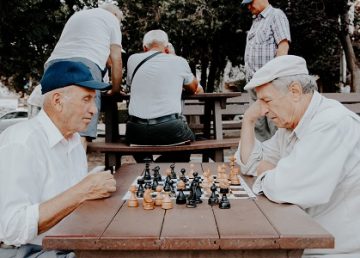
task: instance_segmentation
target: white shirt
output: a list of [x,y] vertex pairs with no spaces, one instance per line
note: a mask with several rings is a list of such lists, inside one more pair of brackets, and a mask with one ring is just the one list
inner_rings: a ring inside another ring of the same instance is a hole
[[42,239],[46,232],[38,236],[39,204],[48,200],[63,192],[80,181],[87,174],[87,161],[85,152],[80,141],[80,137],[76,132],[71,139],[66,140],[44,111],[43,109],[36,117],[8,128],[0,136],[0,242],[10,245],[19,245],[30,243],[41,245]]
[[314,258],[316,253],[333,254],[328,257],[360,257],[360,118],[354,113],[347,109],[337,101],[328,99],[315,92],[309,106],[297,127],[292,131],[280,128],[271,139],[260,144],[258,140],[247,164],[242,164],[239,154],[240,149],[235,153],[243,174],[256,175],[256,168],[259,161],[263,159],[276,165],[275,169],[267,171],[258,177],[253,186],[255,193],[264,193],[270,200],[280,203],[291,203],[299,205],[312,217],[335,237],[335,249],[309,249],[304,252]]
[[99,66],[103,71],[110,53],[110,45],[112,44],[121,45],[122,39],[119,20],[110,12],[101,8],[93,8],[95,9],[84,10],[74,13],[69,19],[65,25],[59,40],[56,45],[50,57],[46,62],[47,63],[52,60],[77,57],[87,58]]
[[176,113],[181,113],[181,97],[183,86],[191,83],[194,78],[188,63],[184,58],[170,54],[160,54],[155,56],[147,61],[139,68],[131,82],[133,72],[137,65],[148,56],[156,52],[154,51],[147,51],[149,52],[135,54],[129,57],[127,65],[128,72],[127,75],[127,83],[131,83],[130,93],[129,114],[144,119],[150,119]]

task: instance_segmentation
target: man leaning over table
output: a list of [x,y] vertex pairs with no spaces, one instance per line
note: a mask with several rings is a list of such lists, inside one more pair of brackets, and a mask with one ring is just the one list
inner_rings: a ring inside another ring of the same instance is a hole
[[36,117],[8,128],[0,136],[0,257],[47,257],[74,257],[73,253],[57,251],[42,251],[41,242],[47,231],[68,215],[82,203],[87,200],[103,198],[107,197],[116,190],[116,182],[109,171],[87,174],[87,161],[85,152],[81,144],[79,132],[85,130],[90,122],[92,117],[97,111],[95,103],[96,90],[106,89],[110,85],[95,80],[86,66],[79,62],[62,61],[53,64],[46,71],[41,81],[44,98],[43,108]]
[[[236,156],[243,174],[257,176],[253,189],[256,194],[263,194],[272,201],[279,203],[291,203],[300,206],[312,217],[335,237],[335,249],[309,249],[304,252],[305,257],[326,257],[351,258],[360,257],[360,118],[337,101],[325,98],[317,92],[317,86],[313,78],[309,75],[305,60],[300,57],[290,55],[277,57],[257,71],[244,89],[255,89],[258,100],[251,105],[244,115],[242,127],[241,138]],[[255,138],[254,128],[256,120],[263,115],[269,116],[279,129],[272,138],[262,143]]]

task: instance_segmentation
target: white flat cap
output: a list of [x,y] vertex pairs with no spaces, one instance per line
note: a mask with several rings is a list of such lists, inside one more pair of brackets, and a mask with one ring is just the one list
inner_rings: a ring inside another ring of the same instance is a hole
[[267,63],[262,67],[253,75],[252,79],[248,82],[244,88],[246,90],[252,89],[270,82],[277,78],[282,77],[294,75],[306,74],[308,75],[309,73],[307,68],[305,59],[301,57],[293,55],[283,55],[273,59]]

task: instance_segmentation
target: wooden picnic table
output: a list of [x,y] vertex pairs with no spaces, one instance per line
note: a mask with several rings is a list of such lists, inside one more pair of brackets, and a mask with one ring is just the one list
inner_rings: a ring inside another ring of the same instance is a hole
[[[75,250],[77,257],[218,257],[301,257],[304,248],[334,248],[334,238],[301,209],[295,205],[274,203],[262,196],[252,199],[230,199],[231,209],[221,209],[217,206],[210,206],[205,202],[194,208],[187,208],[182,205],[176,205],[173,199],[174,208],[166,211],[157,206],[154,210],[143,210],[141,200],[139,208],[129,208],[122,198],[136,178],[143,173],[144,164],[122,165],[115,175],[117,182],[117,191],[109,198],[101,200],[87,201],[47,233],[42,245],[46,249],[54,249]],[[209,167],[213,174],[217,173],[217,166],[221,163],[194,163],[194,171],[202,172]],[[189,171],[190,163],[179,163],[175,165],[176,172],[185,167]],[[155,164],[151,163],[150,168],[160,165],[162,174],[170,164]],[[253,178],[244,177],[250,185]]]
[[[211,135],[211,125],[213,122],[214,128],[214,139],[223,139],[222,116],[222,110],[226,108],[226,100],[230,98],[241,96],[241,92],[223,92],[221,93],[204,93],[193,95],[184,95],[183,98],[185,100],[196,100],[204,103],[204,137],[210,139]],[[121,96],[119,95],[114,96],[102,95],[102,106],[101,110],[105,113],[105,143],[117,142],[119,137],[118,120],[118,113],[117,102],[130,99],[130,95]]]

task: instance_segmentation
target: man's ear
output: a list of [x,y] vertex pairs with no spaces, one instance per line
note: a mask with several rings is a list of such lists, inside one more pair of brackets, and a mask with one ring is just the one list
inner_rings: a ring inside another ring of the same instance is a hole
[[290,93],[294,101],[296,102],[300,101],[301,97],[303,94],[303,90],[301,84],[297,81],[293,81],[295,82],[292,82],[288,89],[289,89],[289,93]]
[[52,94],[52,98],[51,99],[53,107],[58,111],[62,111],[63,107],[63,103],[64,99],[62,94],[60,92],[56,92]]
[[145,51],[146,53],[149,49],[145,46],[143,46],[144,53]]

